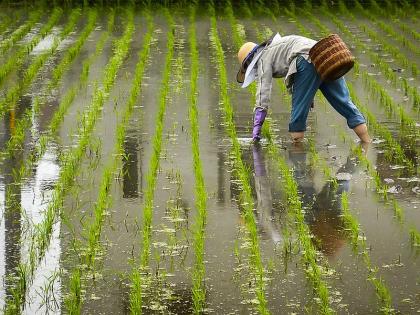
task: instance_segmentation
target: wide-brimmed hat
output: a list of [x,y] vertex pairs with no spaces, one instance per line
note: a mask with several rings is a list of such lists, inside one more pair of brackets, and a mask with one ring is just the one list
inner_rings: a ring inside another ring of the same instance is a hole
[[265,47],[270,45],[271,43],[279,40],[282,37],[277,33],[259,45],[252,42],[248,42],[241,46],[238,52],[238,60],[241,65],[239,70],[237,74],[237,82],[242,84],[242,88],[246,87],[254,81],[257,77],[257,72],[255,66],[263,52]]
[[238,52],[238,60],[241,66],[237,74],[237,82],[240,83],[244,83],[245,77],[246,72],[249,67],[250,64],[254,58],[253,58],[259,47],[259,45],[255,43],[251,42],[246,42],[246,43],[242,45]]

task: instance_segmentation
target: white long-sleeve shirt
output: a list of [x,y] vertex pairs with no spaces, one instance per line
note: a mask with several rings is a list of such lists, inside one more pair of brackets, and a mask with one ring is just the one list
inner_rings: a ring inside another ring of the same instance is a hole
[[293,74],[297,72],[296,60],[298,55],[302,55],[306,60],[309,60],[309,50],[317,43],[316,41],[305,37],[294,35],[281,37],[264,48],[262,53],[257,63],[257,83],[256,104],[256,108],[260,108],[267,109],[270,102],[272,83],[272,78],[280,78],[284,77],[286,85],[289,89],[292,83],[290,79]]

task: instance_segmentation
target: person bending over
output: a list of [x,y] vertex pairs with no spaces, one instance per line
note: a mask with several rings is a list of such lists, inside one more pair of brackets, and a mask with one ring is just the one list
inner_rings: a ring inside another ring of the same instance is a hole
[[289,129],[293,141],[298,142],[303,139],[306,128],[306,120],[316,92],[319,88],[323,94],[336,111],[346,119],[348,127],[353,129],[362,142],[369,143],[370,139],[367,129],[365,119],[350,98],[349,92],[345,81],[343,77],[334,81],[322,81],[309,57],[309,51],[317,42],[302,36],[293,35],[281,37],[278,33],[261,45],[251,42],[243,44],[238,53],[240,68],[237,74],[237,80],[244,88],[256,80],[257,84],[256,102],[254,112],[254,120],[252,137],[254,141],[259,141],[261,137],[261,129],[267,114],[267,110],[269,106],[272,86],[272,79],[284,77],[287,88],[292,94],[292,106]]

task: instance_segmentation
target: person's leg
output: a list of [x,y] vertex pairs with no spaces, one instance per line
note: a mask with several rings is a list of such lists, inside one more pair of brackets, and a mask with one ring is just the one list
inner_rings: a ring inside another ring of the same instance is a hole
[[337,80],[328,82],[324,82],[320,85],[320,89],[323,94],[336,111],[342,115],[347,120],[347,124],[349,128],[353,129],[356,134],[362,142],[371,142],[366,125],[366,121],[361,113],[354,104],[351,99],[349,93],[346,83],[343,77]]
[[307,62],[303,57],[298,57],[297,64],[297,73],[294,74],[293,82],[292,107],[291,116],[289,126],[289,131],[293,141],[297,142],[302,140],[306,129],[306,120],[313,100],[317,90],[321,82],[321,80],[314,67],[311,63]]

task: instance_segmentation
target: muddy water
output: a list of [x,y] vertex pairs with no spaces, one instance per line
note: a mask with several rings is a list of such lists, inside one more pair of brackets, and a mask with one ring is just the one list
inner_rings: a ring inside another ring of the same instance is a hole
[[[326,181],[320,169],[311,165],[309,145],[293,146],[288,139],[287,132],[290,105],[274,84],[271,111],[269,117],[285,158],[294,172],[306,213],[306,222],[316,239],[320,257],[331,268],[325,279],[329,286],[333,307],[341,314],[378,314],[375,292],[369,281],[366,267],[359,255],[351,247],[341,217],[340,192],[349,192],[350,210],[361,224],[373,264],[390,289],[395,308],[403,314],[418,312],[418,252],[410,245],[407,228],[412,225],[420,229],[415,175],[404,179],[402,171],[394,170],[383,158],[381,142],[369,147],[368,158],[375,164],[382,177],[391,179],[403,188],[395,196],[405,212],[405,225],[401,226],[393,216],[392,206],[384,203],[375,193],[364,170],[341,137],[341,129],[354,138],[343,121],[330,106],[318,101],[308,120],[308,136],[314,140],[318,152],[335,173],[349,173],[350,179],[341,182],[335,193]],[[163,135],[163,147],[154,204],[150,269],[152,282],[144,288],[145,313],[189,314],[192,307],[192,277],[194,257],[193,230],[196,216],[191,148],[190,123],[188,119],[190,67],[188,32],[189,23],[185,17],[176,16],[176,43]],[[210,25],[209,18],[199,17],[197,23],[197,39],[200,56],[199,97],[200,151],[208,196],[205,252],[207,312],[217,314],[247,314],[255,312],[249,277],[249,260],[241,209],[238,204],[239,188],[230,163],[230,141],[222,124],[223,118],[219,98],[218,76],[208,36]],[[128,314],[129,304],[128,296],[132,261],[137,261],[141,244],[143,195],[151,154],[162,72],[166,53],[167,22],[162,14],[155,17],[154,43],[151,48],[151,57],[144,77],[142,91],[130,121],[124,146],[127,159],[120,162],[121,173],[117,173],[110,191],[113,200],[102,231],[101,246],[94,279],[89,279],[82,312],[100,314]],[[265,290],[269,308],[274,313],[317,313],[317,307],[310,283],[306,279],[293,223],[288,220],[284,188],[275,161],[268,153],[265,145],[255,146],[249,143],[252,120],[251,94],[235,85],[237,66],[236,51],[230,39],[230,26],[226,19],[219,18],[218,29],[225,50],[230,86],[229,92],[235,112],[235,122],[242,147],[244,161],[251,171],[250,177],[255,201],[255,217],[258,226],[260,250],[267,277]],[[128,95],[144,32],[145,18],[140,14],[136,14],[136,29],[129,56],[122,66],[94,133],[74,186],[67,195],[61,219],[55,225],[50,248],[35,275],[35,283],[30,287],[26,313],[45,313],[45,305],[38,309],[47,296],[51,313],[62,313],[63,296],[68,292],[68,272],[77,266],[80,247],[85,241],[85,227],[91,220],[104,167],[112,157],[116,127]],[[18,241],[26,239],[26,229],[41,219],[60,169],[59,153],[77,143],[77,138],[71,136],[77,128],[81,113],[90,102],[94,81],[99,79],[104,67],[112,53],[110,39],[91,69],[88,87],[79,92],[63,123],[56,141],[49,143],[49,149],[35,167],[33,175],[20,186],[13,185],[12,170],[19,167],[40,132],[44,129],[66,88],[77,80],[83,61],[94,48],[95,44],[106,24],[104,16],[98,22],[99,29],[93,32],[57,91],[52,94],[41,115],[34,123],[23,153],[2,162],[0,241],[1,308],[10,283],[7,277],[28,252],[28,244],[20,245]],[[397,120],[387,114],[376,100],[370,98],[359,78],[348,76],[360,98],[368,101],[370,110],[397,135],[399,131]],[[283,16],[277,23],[266,19],[257,20],[256,25],[265,25],[284,34],[297,32],[295,25]],[[21,100],[20,110],[32,106],[31,99],[43,85],[39,79],[33,86],[31,95]],[[249,26],[252,21],[245,19],[238,21],[245,26],[247,39],[257,41],[256,32]],[[10,117],[3,122],[2,148],[10,135]],[[283,249],[286,242],[292,242],[293,253],[284,258]],[[122,17],[117,15],[117,28],[112,38],[120,36]],[[60,55],[42,71],[47,77]],[[356,50],[355,55],[368,65],[369,59]],[[387,85],[391,94],[400,99],[401,93]],[[5,190],[15,194],[16,203],[12,203]],[[17,211],[19,204],[24,210],[22,215]],[[286,240],[286,228],[292,233]],[[311,26],[310,22],[302,20],[305,26]],[[379,76],[381,84],[388,84]],[[51,282],[53,290],[46,289]]]

